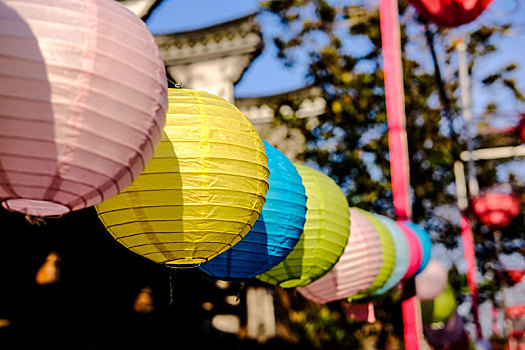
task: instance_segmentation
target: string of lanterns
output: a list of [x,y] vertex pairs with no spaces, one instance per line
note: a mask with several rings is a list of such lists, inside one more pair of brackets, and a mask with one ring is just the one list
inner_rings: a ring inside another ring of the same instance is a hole
[[[0,138],[0,201],[6,209],[37,217],[56,216],[93,205],[107,231],[119,242],[132,251],[158,263],[171,267],[200,266],[201,270],[217,278],[234,281],[245,281],[256,276],[259,280],[286,288],[296,288],[307,297],[323,302],[340,298],[360,298],[386,292],[404,278],[412,277],[424,268],[430,250],[420,234],[411,246],[406,229],[410,226],[348,206],[345,196],[337,184],[323,173],[303,165],[294,165],[279,151],[261,140],[253,125],[236,107],[219,97],[204,92],[185,89],[167,89],[164,66],[155,42],[143,22],[118,3],[111,1],[50,0],[45,3],[25,0],[2,2],[2,23],[10,22],[10,31],[2,31],[3,44],[0,51],[8,68],[0,73],[0,86],[11,86],[0,98],[3,108]],[[122,24],[117,28],[108,29],[112,22]],[[357,267],[365,261],[366,269]]]
[[[386,293],[400,282],[422,273],[430,260],[432,243],[427,233],[412,222],[399,222],[349,206],[339,186],[325,174],[305,165],[293,164],[281,152],[262,140],[249,120],[233,105],[221,98],[205,92],[185,89],[167,89],[164,65],[153,38],[143,23],[116,1],[50,0],[45,3],[30,0],[2,1],[0,26],[13,28],[2,34],[1,56],[7,57],[0,75],[2,113],[0,127],[0,201],[6,209],[33,216],[55,216],[94,205],[109,234],[131,251],[168,267],[196,267],[220,280],[243,281],[253,278],[285,288],[295,288],[308,299],[322,303],[349,298],[354,300]],[[451,303],[450,292],[446,288],[433,301]],[[443,317],[432,313],[431,319],[447,319]],[[118,27],[107,30],[111,23],[119,23]]]

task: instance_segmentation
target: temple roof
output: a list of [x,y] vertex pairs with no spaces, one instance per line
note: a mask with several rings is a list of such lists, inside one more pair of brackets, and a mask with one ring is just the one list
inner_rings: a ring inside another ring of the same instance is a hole
[[134,13],[144,21],[148,18],[155,9],[163,0],[116,0],[118,1]]
[[222,57],[240,54],[253,54],[252,60],[262,52],[263,42],[260,26],[255,21],[255,13],[240,18],[199,29],[160,35],[156,36],[157,43],[167,66],[177,64],[182,64],[213,59],[213,58]]

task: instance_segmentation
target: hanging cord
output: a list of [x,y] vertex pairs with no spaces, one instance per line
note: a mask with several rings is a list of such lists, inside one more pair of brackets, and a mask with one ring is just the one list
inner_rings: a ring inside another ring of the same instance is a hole
[[29,224],[39,226],[39,227],[42,226],[46,225],[46,221],[45,218],[38,216],[25,215],[25,218],[26,220]]
[[241,294],[243,291],[245,287],[245,282],[243,282],[240,284],[240,288],[238,292],[236,297],[236,301],[239,301],[240,299]]
[[454,130],[453,125],[450,100],[447,95],[442,77],[438,59],[437,56],[434,43],[434,35],[431,31],[427,23],[425,26],[425,36],[429,47],[433,62],[436,82],[438,86],[439,97],[442,104],[444,113],[448,120],[449,127],[450,131],[452,137],[457,136]]
[[175,278],[175,269],[170,268],[169,271],[169,281],[170,285],[169,292],[170,300],[168,305],[170,306],[173,305],[174,301],[174,297],[173,296],[174,292]]
[[174,87],[174,88],[178,89],[182,89],[184,88],[182,84],[183,83],[178,83],[171,80],[172,79],[167,78],[167,81],[173,85]]

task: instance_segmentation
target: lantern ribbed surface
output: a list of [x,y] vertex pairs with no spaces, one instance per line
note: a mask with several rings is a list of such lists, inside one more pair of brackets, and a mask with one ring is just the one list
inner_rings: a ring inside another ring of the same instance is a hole
[[375,227],[380,238],[381,243],[382,265],[378,275],[369,287],[366,290],[350,297],[353,299],[357,299],[369,296],[382,287],[383,287],[389,278],[393,270],[395,262],[395,255],[396,257],[394,241],[392,237],[385,225],[372,214],[356,207],[355,209],[361,212],[373,225]]
[[331,271],[319,279],[303,287],[296,288],[303,296],[310,300],[320,303],[325,303],[345,298],[365,290],[371,285],[381,270],[383,259],[381,241],[377,230],[372,223],[361,211],[354,208],[350,208],[350,234],[348,242],[342,255]]
[[417,295],[421,301],[431,300],[438,296],[444,289],[448,282],[448,273],[444,266],[438,259],[432,258],[429,262],[426,267],[415,279]]
[[164,64],[153,36],[142,21],[118,2],[106,0],[8,0],[0,2],[0,174],[0,201],[6,209],[34,216],[54,216],[91,206],[115,195],[129,185],[144,169],[160,140],[167,106],[167,88]]
[[200,266],[199,268],[211,276],[225,280],[242,282],[268,270],[278,264],[290,253],[297,243],[303,231],[306,212],[306,200],[305,189],[298,171],[292,163],[285,155],[265,141],[263,141],[268,159],[268,166],[270,171],[268,191],[266,195],[266,200],[260,216],[249,233],[236,245]]
[[431,257],[432,242],[428,234],[424,229],[417,225],[411,222],[403,222],[403,224],[410,228],[415,234],[418,239],[421,246],[421,250],[422,254],[420,266],[417,268],[416,275],[417,275],[423,271],[426,267]]
[[409,249],[409,262],[407,270],[402,280],[406,280],[415,276],[416,273],[421,265],[423,256],[422,247],[420,241],[417,236],[415,232],[402,222],[398,221],[396,223],[402,231],[407,241]]
[[320,278],[332,269],[341,256],[348,241],[350,221],[347,200],[337,184],[333,180],[323,173],[303,165],[295,165],[301,177],[306,191],[307,205],[306,220],[303,233],[293,250],[281,263],[257,277],[262,281],[285,288],[290,288],[304,286]]
[[269,171],[264,146],[252,124],[237,108],[223,99],[205,92],[182,89],[169,89],[169,109],[161,143],[143,173],[122,193],[96,206],[100,218],[112,236],[129,249],[156,262],[174,266],[195,266],[212,258],[239,242],[251,229],[261,212],[267,191]]
[[385,293],[399,283],[407,271],[409,263],[409,248],[407,240],[402,231],[396,223],[396,222],[389,218],[384,216],[375,214],[374,216],[387,228],[393,240],[395,249],[395,263],[391,275],[381,288],[374,292],[375,295],[379,295]]

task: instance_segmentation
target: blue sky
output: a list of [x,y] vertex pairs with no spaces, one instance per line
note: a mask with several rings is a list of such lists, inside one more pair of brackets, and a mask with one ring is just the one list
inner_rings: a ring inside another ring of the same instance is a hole
[[[259,7],[259,0],[194,0],[190,1],[176,0],[165,0],[153,14],[148,22],[148,26],[154,34],[160,34],[190,30],[204,27],[246,15],[257,11]],[[269,15],[258,16],[266,43],[264,51],[251,65],[235,89],[235,94],[239,97],[268,95],[291,90],[307,85],[305,65],[287,69],[276,57],[276,51],[271,41],[271,36],[278,28],[275,18]],[[455,30],[459,34],[467,31],[480,23],[492,24],[501,22],[510,19],[519,24],[516,31],[516,35],[504,37],[499,43],[502,51],[478,65],[479,69],[478,73],[488,73],[495,63],[499,63],[515,61],[522,64],[519,73],[520,86],[525,89],[525,2],[521,0],[495,0],[489,8],[473,25],[467,25]],[[483,102],[493,96],[493,91],[487,91],[479,86],[474,86],[472,91],[475,107],[475,113],[481,111]],[[504,104],[502,105],[510,112],[519,106]],[[373,3],[373,0],[367,0],[367,3]],[[499,98],[505,99],[505,95]]]
[[[176,0],[165,0],[152,15],[147,24],[153,34],[161,34],[196,29],[244,16],[258,11],[259,6],[259,0],[194,0],[190,1]],[[300,67],[290,69],[285,67],[276,57],[276,50],[271,41],[271,34],[275,29],[271,16],[259,16],[258,20],[263,30],[263,35],[266,43],[264,51],[252,64],[246,72],[242,79],[235,87],[235,96],[263,96],[291,90],[302,87],[306,84],[305,78],[306,70]]]

